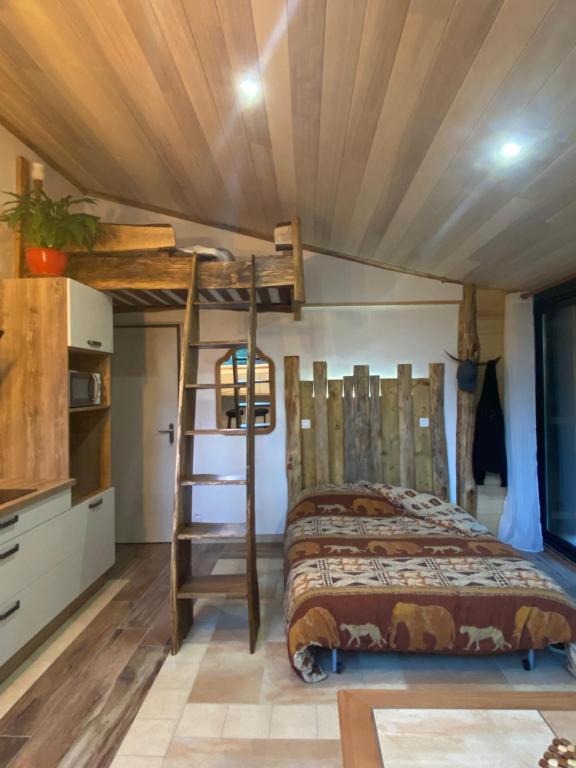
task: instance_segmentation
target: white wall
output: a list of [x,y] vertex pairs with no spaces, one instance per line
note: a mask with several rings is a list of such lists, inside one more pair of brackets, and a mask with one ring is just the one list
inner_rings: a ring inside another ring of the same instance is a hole
[[[261,534],[277,534],[283,531],[287,499],[285,470],[284,355],[300,355],[302,376],[311,378],[313,360],[326,360],[331,378],[351,374],[354,364],[369,364],[371,373],[395,377],[397,363],[412,363],[415,376],[427,376],[429,362],[447,361],[444,350],[456,352],[459,286],[393,273],[320,254],[305,253],[305,273],[307,302],[329,306],[304,307],[302,322],[295,322],[289,314],[261,314],[258,320],[258,344],[262,351],[273,359],[276,369],[277,427],[271,434],[258,436],[256,440],[256,479],[257,532]],[[129,223],[168,222],[175,227],[179,247],[199,244],[229,248],[237,257],[273,252],[270,243],[228,232],[102,202],[98,213],[106,220]],[[244,439],[226,436],[196,437],[195,472],[243,473],[245,464]],[[241,521],[244,514],[243,488],[220,488],[195,489],[195,511],[202,512],[204,521]],[[246,313],[210,311],[201,313],[201,338],[226,339],[245,338]],[[455,370],[448,361],[446,380],[446,422],[452,496],[454,491],[456,399]],[[215,400],[213,392],[205,391],[198,394],[197,427],[215,426]],[[182,312],[120,315],[117,324],[172,322],[182,317]],[[222,351],[202,351],[198,381],[214,381],[214,363]],[[400,302],[390,306],[376,306],[378,302]],[[432,302],[428,304],[412,304],[408,302]]]
[[[0,206],[10,199],[6,192],[15,191],[16,187],[16,161],[18,156],[23,156],[30,162],[40,160],[37,155],[0,125]],[[45,187],[50,196],[59,197],[68,194],[77,195],[79,191],[46,164],[45,169]],[[0,224],[0,278],[10,277],[12,261],[12,234],[6,224]]]

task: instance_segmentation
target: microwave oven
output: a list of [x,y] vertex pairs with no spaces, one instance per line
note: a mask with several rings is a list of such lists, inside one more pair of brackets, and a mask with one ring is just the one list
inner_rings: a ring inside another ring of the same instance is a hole
[[83,372],[70,370],[69,373],[69,404],[71,408],[101,405],[102,401],[102,379],[101,374],[92,372]]

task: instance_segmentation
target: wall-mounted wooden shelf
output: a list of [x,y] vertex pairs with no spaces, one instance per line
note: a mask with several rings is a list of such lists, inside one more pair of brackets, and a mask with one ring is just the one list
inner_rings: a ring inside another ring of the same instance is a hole
[[70,414],[83,413],[88,412],[109,410],[111,406],[108,404],[101,404],[97,405],[86,406],[74,407],[69,407]]

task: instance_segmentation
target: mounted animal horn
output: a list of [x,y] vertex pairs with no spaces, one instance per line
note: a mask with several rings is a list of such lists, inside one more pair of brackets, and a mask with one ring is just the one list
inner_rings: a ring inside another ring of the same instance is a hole
[[[489,361],[475,361],[469,358],[463,359],[454,356],[445,350],[446,354],[453,360],[459,364],[457,370],[457,379],[460,390],[467,392],[472,392],[476,391],[478,372],[478,367],[486,365]],[[500,356],[494,360],[496,364],[500,359]]]

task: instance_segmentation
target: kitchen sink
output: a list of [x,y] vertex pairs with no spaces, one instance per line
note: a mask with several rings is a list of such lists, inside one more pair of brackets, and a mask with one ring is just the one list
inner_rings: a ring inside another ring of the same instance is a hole
[[36,489],[32,488],[28,488],[22,489],[20,488],[16,489],[0,488],[0,504],[6,503],[27,495],[34,492]]

